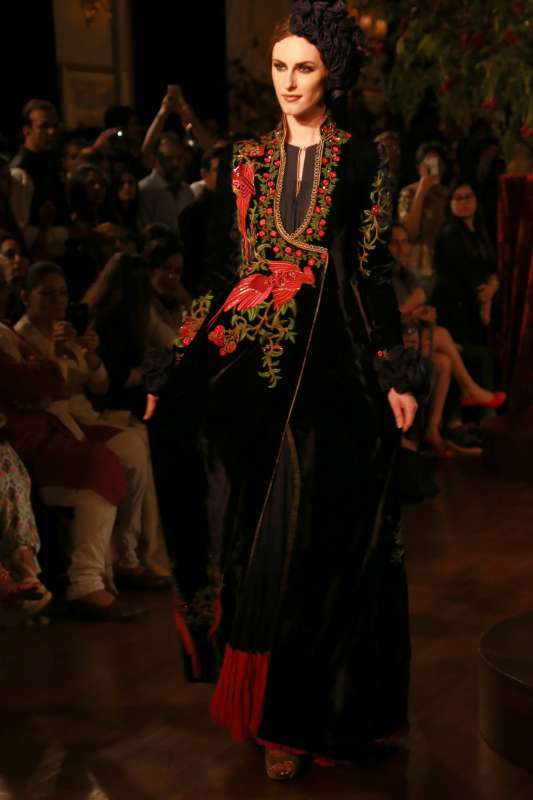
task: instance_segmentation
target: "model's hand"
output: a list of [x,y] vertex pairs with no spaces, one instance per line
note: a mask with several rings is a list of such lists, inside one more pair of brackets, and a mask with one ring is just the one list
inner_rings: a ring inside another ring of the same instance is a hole
[[100,344],[100,340],[97,332],[93,328],[88,328],[83,335],[78,337],[78,343],[84,351],[85,356],[89,353],[95,353],[98,348]]
[[409,430],[413,423],[418,406],[417,402],[413,395],[407,393],[403,394],[399,394],[395,389],[391,388],[388,393],[387,397],[395,418],[397,427],[405,433]]

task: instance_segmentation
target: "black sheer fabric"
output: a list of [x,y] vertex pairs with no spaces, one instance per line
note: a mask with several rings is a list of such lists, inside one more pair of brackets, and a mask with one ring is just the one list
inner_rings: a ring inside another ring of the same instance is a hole
[[[317,145],[307,146],[300,156],[300,148],[288,143],[286,147],[286,169],[280,203],[281,216],[286,232],[293,233],[302,223],[310,204],[313,185],[314,167]],[[302,177],[299,188],[297,184],[298,158],[304,158]]]

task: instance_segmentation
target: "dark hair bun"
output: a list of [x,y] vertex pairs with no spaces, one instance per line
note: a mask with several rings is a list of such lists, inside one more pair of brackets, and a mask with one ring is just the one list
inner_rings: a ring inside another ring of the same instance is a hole
[[290,30],[295,35],[303,37],[318,48],[328,72],[328,90],[334,100],[346,93],[357,81],[364,55],[365,36],[352,17],[348,15],[344,0],[294,0],[292,13],[290,19]]

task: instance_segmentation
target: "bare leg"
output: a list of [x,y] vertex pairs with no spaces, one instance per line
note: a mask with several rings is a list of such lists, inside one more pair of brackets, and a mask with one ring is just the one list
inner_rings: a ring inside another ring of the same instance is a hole
[[451,373],[461,388],[463,396],[482,402],[490,402],[494,396],[494,393],[483,388],[476,383],[467,370],[458,348],[447,329],[439,326],[434,328],[434,337],[433,344],[434,354],[444,354],[449,360],[451,364]]
[[436,352],[434,348],[432,359],[437,371],[437,378],[431,399],[431,409],[426,430],[425,438],[427,442],[435,446],[444,448],[445,445],[440,433],[440,429],[445,402],[450,387],[452,368],[451,359],[445,354],[441,352]]

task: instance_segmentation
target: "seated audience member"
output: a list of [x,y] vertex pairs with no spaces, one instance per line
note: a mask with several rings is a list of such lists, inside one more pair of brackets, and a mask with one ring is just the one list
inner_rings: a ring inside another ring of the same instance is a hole
[[39,579],[41,569],[36,557],[41,546],[31,502],[30,491],[31,487],[29,475],[18,455],[3,437],[3,428],[6,418],[0,418],[0,597],[7,590],[6,577],[17,585],[19,590],[32,589],[33,600],[22,596],[19,609],[25,617],[29,617],[41,613],[49,604],[52,598],[51,594]]
[[[109,436],[104,444],[118,456],[128,482],[128,494],[119,509],[116,531],[117,560],[116,577],[118,588],[163,588],[167,583],[141,564],[139,556],[145,527],[150,528],[149,534],[157,534],[159,522],[151,469],[150,455],[146,437],[141,426],[133,427],[120,418],[120,413],[98,413],[91,404],[85,392],[98,396],[106,393],[109,386],[107,371],[97,352],[99,342],[97,333],[89,328],[77,332],[66,319],[68,294],[63,272],[56,264],[41,263],[31,268],[23,297],[27,312],[16,326],[16,331],[43,357],[58,362],[72,395],[65,403],[65,410],[89,437],[92,426],[109,426]],[[155,519],[150,521],[146,517],[154,507]]]
[[184,181],[186,162],[186,153],[185,148],[175,133],[168,132],[162,134],[154,144],[154,168],[150,174],[139,183],[140,212],[141,222],[143,226],[153,223],[162,223],[168,225],[174,232],[178,233],[178,218],[183,209],[194,201],[194,196],[189,185]]
[[109,211],[108,218],[110,222],[118,225],[126,231],[136,235],[139,231],[139,200],[138,185],[134,175],[126,169],[120,168],[113,173],[109,190]]
[[492,301],[499,287],[495,255],[480,213],[475,190],[471,183],[459,179],[452,188],[447,222],[438,236],[435,253],[437,280],[434,301],[441,324],[449,330],[455,342],[461,345],[463,358],[480,383],[493,390],[495,381],[495,359],[489,344],[489,332],[492,316]]
[[[71,613],[77,617],[101,620],[117,620],[132,616],[136,612],[115,598],[111,567],[111,538],[119,504],[127,493],[127,484],[119,459],[103,444],[114,430],[94,427],[94,438],[88,438],[70,416],[64,414],[64,402],[70,395],[57,362],[40,358],[24,339],[6,325],[0,323],[0,411],[6,419],[4,431],[6,439],[20,456],[46,505],[73,507],[74,515],[70,530],[71,552],[67,597]],[[4,317],[6,284],[0,282],[0,318]]]
[[425,289],[418,284],[413,274],[407,267],[412,246],[403,225],[396,224],[392,226],[389,248],[394,260],[393,282],[403,320],[407,328],[412,321],[431,326],[431,355],[436,374],[424,438],[426,442],[442,457],[449,457],[447,443],[456,449],[464,451],[479,451],[479,443],[476,436],[463,428],[461,415],[454,415],[443,429],[442,425],[444,408],[450,387],[451,377],[455,379],[461,391],[463,404],[495,408],[504,402],[505,394],[501,392],[495,393],[485,389],[474,380],[466,368],[459,349],[447,329],[437,324],[437,315],[435,309],[428,305]]
[[0,270],[9,287],[7,300],[5,304],[5,319],[16,322],[24,312],[24,307],[21,299],[20,293],[24,287],[28,268],[28,260],[19,240],[13,238],[11,234],[0,230]]
[[434,272],[433,257],[436,237],[445,220],[446,210],[449,197],[449,190],[444,184],[448,167],[446,154],[441,144],[437,142],[423,142],[416,152],[416,165],[420,177],[418,181],[401,189],[398,204],[398,219],[405,227],[413,247],[409,266],[419,275],[429,279]]
[[23,169],[32,180],[34,190],[30,214],[29,224],[38,227],[45,221],[50,225],[63,225],[66,221],[66,207],[64,186],[62,180],[61,158],[58,152],[60,123],[57,111],[51,102],[44,100],[35,99],[28,102],[22,112],[22,131],[24,143],[19,152],[11,162],[11,166]]

